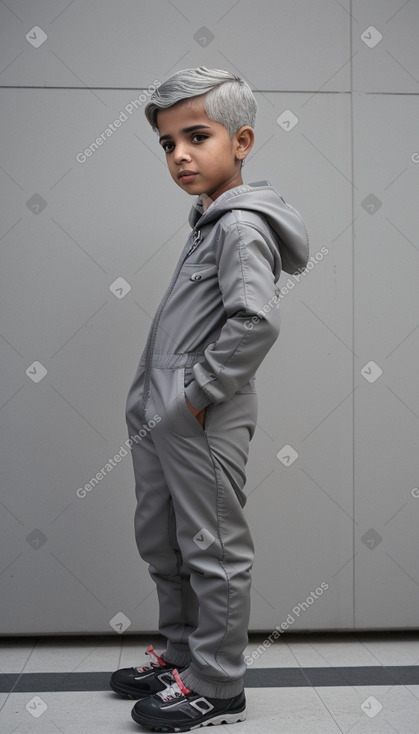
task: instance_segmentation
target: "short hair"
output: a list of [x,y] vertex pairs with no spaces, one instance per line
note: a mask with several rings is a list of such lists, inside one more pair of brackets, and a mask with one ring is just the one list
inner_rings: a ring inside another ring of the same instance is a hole
[[198,68],[180,70],[158,87],[153,93],[149,102],[145,108],[145,115],[153,130],[157,131],[157,114],[160,109],[166,109],[183,100],[204,95],[204,106],[207,116],[211,119],[224,125],[231,139],[237,130],[244,125],[254,127],[257,107],[256,101],[250,86],[241,78],[225,70],[198,67]]

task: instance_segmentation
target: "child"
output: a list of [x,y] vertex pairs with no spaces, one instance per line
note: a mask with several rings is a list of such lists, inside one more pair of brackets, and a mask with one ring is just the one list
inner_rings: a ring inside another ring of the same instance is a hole
[[243,490],[249,446],[258,419],[254,374],[279,334],[278,290],[275,284],[282,270],[294,274],[308,262],[308,238],[301,216],[265,181],[243,186],[241,168],[254,143],[255,99],[247,83],[227,71],[202,68],[181,70],[155,90],[145,110],[146,118],[159,135],[171,176],[184,192],[197,196],[188,218],[192,229],[171,281],[154,318],[127,404],[127,422],[131,436],[148,424],[146,436],[132,447],[137,499],[135,527],[138,548],[157,586],[160,632],[167,640],[167,649],[159,657],[151,645],[147,651],[156,660],[145,666],[115,671],[110,684],[116,692],[139,699],[132,711],[134,721],[154,731],[182,732],[208,725],[244,721],[247,712],[242,680],[246,668],[243,653],[247,640],[253,544],[243,509],[246,498]]

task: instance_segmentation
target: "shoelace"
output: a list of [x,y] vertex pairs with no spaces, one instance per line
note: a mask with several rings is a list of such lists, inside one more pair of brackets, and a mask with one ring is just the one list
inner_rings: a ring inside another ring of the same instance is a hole
[[142,673],[155,668],[161,667],[165,667],[166,665],[165,661],[161,658],[158,655],[155,651],[153,645],[150,645],[145,652],[148,656],[153,656],[157,659],[141,667],[136,668],[137,672]]
[[162,691],[157,694],[162,700],[165,703],[180,697],[185,696],[191,692],[185,685],[182,681],[176,668],[172,671],[172,675],[174,682],[163,691]]

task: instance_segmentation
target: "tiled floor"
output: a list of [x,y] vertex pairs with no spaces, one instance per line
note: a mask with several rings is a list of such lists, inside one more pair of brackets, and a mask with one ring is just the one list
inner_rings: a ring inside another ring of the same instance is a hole
[[[255,662],[249,666],[246,679],[247,719],[244,723],[211,727],[213,734],[362,734],[419,734],[419,632],[324,634],[289,634],[270,645],[264,635],[252,636],[245,654]],[[120,698],[108,688],[109,673],[119,667],[128,667],[145,663],[144,650],[151,641],[160,650],[162,641],[138,636],[104,637],[31,638],[0,639],[0,733],[5,734],[121,734],[147,731],[133,722],[130,715],[134,701]]]

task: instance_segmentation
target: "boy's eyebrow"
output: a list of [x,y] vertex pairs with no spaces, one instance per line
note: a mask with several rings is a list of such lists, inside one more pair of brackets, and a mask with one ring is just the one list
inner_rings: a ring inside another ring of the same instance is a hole
[[[197,124],[199,125],[195,125],[185,128],[181,129],[181,133],[188,133],[194,131],[198,129],[206,128],[210,129],[210,126],[203,124]],[[172,136],[168,134],[164,135],[159,138],[159,143],[160,143],[164,140],[172,138]]]

